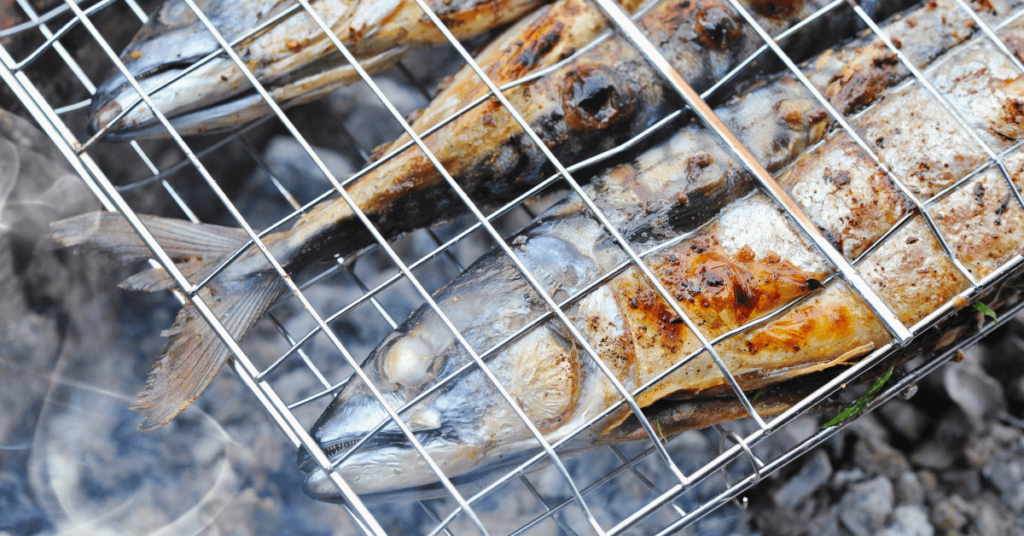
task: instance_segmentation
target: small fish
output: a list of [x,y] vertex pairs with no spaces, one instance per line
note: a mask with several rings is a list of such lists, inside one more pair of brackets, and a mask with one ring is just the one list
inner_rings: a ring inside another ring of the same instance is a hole
[[[661,145],[596,178],[586,190],[636,251],[646,251],[678,236],[682,241],[646,256],[645,263],[709,340],[759,319],[764,321],[719,343],[715,348],[743,390],[751,393],[853,361],[890,341],[889,333],[857,295],[801,237],[773,203],[754,189],[740,165],[707,141],[715,136],[692,124]],[[912,326],[970,287],[911,203],[876,163],[858,150],[845,132],[830,130],[824,110],[793,78],[783,75],[717,112],[851,261],[862,256],[856,268],[905,325]],[[511,248],[556,302],[576,295],[609,272],[614,276],[565,307],[567,316],[626,390],[650,385],[635,398],[665,434],[745,416],[722,372],[705,352],[659,381],[656,377],[701,345],[637,269],[624,268],[627,257],[577,196],[569,196],[510,239]],[[1024,250],[1024,210],[999,170],[992,168],[967,178],[984,160],[979,148],[919,83],[897,85],[908,74],[896,64],[872,59],[885,50],[860,41],[825,54],[804,68],[835,107],[856,111],[859,103],[874,103],[850,120],[899,180],[923,200],[941,195],[930,210],[957,259],[979,279]],[[547,440],[553,443],[596,421],[558,453],[570,456],[606,443],[646,438],[612,384],[559,320],[552,318],[527,331],[489,358],[488,367]],[[966,21],[934,1],[885,27],[926,75],[997,151],[1024,137],[1016,106],[1024,97],[1024,76],[990,43],[981,38],[956,47]],[[480,370],[470,370],[416,403],[402,417],[432,458],[457,485],[477,486],[491,475],[538,453],[539,444]],[[443,495],[435,474],[391,422],[354,453],[353,444],[389,417],[358,379],[345,386],[310,431],[332,460],[347,457],[336,469],[352,489],[372,502]],[[484,257],[433,297],[476,352],[484,352],[547,312],[547,307],[502,251]],[[405,405],[472,360],[430,307],[423,306],[376,348],[364,370],[394,409]],[[308,473],[305,489],[313,498],[337,502],[341,494],[303,450],[297,464]],[[760,397],[754,407],[765,416],[782,412],[799,397],[791,391]],[[1024,185],[1024,151],[1007,158],[1016,189]],[[1024,36],[1024,22],[1017,21],[999,33],[1011,43]]]
[[[151,17],[120,55],[120,60],[181,134],[209,133],[231,128],[272,112],[231,59],[222,54],[159,91],[151,91],[184,71],[206,56],[222,49],[213,35],[183,0],[167,0]],[[311,101],[360,78],[308,13],[294,0],[198,0],[194,1],[228,43],[293,9],[283,19],[238,45],[235,50],[277,103],[290,105]],[[446,42],[443,36],[414,2],[394,0],[318,0],[309,3],[368,72],[376,72],[392,66],[410,48]],[[139,97],[123,75],[115,70],[98,88],[89,111],[89,127],[92,133],[110,127],[109,138],[136,138],[168,135],[147,106],[140,102],[114,125],[110,124]],[[516,20],[540,5],[543,0],[473,0],[456,3],[432,0],[426,2],[458,39],[469,38]]]
[[[503,84],[550,67],[542,76],[508,91],[506,95],[564,163],[579,160],[621,144],[680,107],[655,71],[623,38],[614,35],[598,40],[609,24],[599,10],[586,0],[559,0],[525,17],[484,49],[477,59],[496,83]],[[551,174],[544,157],[497,101],[491,98],[425,139],[426,144],[477,203],[490,204],[512,200]],[[638,22],[696,89],[706,89],[760,46],[759,38],[724,0],[663,0],[654,5]],[[347,191],[386,239],[454,217],[466,210],[447,183],[420,151],[405,151],[352,184]],[[164,332],[171,340],[136,407],[145,410],[144,428],[159,426],[181,412],[209,383],[231,353],[193,309],[185,306],[171,329]],[[374,239],[344,200],[331,198],[302,215],[290,229],[267,235],[264,242],[290,275],[320,260],[348,255],[372,243]],[[260,250],[247,248],[200,293],[236,340],[242,339],[286,288]],[[158,217],[142,218],[191,282],[203,281],[229,255],[248,241],[241,229],[196,226],[188,222]],[[54,236],[69,245],[106,251],[123,260],[150,256],[119,215],[95,213],[56,224]],[[413,125],[419,132],[487,93],[468,68],[460,71]],[[825,0],[787,3],[787,10],[765,8],[773,2],[753,2],[766,25],[777,30],[795,24]],[[139,273],[123,283],[126,288],[153,292],[173,286],[162,269]],[[639,0],[621,3],[628,12],[638,10]],[[829,24],[850,25],[849,15]]]

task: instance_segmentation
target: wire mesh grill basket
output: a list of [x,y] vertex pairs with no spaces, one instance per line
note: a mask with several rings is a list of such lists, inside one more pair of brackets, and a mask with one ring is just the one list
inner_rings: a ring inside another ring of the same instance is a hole
[[[269,229],[293,220],[323,199],[337,195],[352,203],[343,186],[366,174],[366,169],[346,178],[336,176],[314,148],[298,119],[286,115],[193,0],[183,0],[219,42],[222,55],[234,61],[273,111],[272,119],[280,122],[333,187],[310,201],[301,204],[246,136],[252,127],[241,128],[195,151],[156,108],[152,109],[185,158],[175,163],[154,162],[138,141],[129,143],[135,165],[149,175],[127,186],[112,184],[96,156],[109,149],[78,130],[80,122],[68,121],[89,107],[90,101],[50,102],[37,88],[41,75],[32,70],[58,56],[63,65],[50,69],[78,88],[94,94],[97,86],[61,40],[72,31],[86,32],[104,53],[103,64],[117,67],[142,95],[142,105],[153,106],[94,23],[124,6],[141,24],[149,20],[137,0],[99,0],[84,7],[71,0],[40,14],[28,0],[16,0],[27,22],[2,32],[3,37],[32,34],[43,41],[20,60],[0,46],[0,76],[51,138],[105,208],[121,212],[154,254],[153,265],[163,267],[176,281],[180,299],[190,301],[235,355],[230,366],[295,448],[306,448],[325,471],[335,465],[312,439],[297,411],[310,404],[322,404],[349,382],[367,380],[336,321],[372,309],[375,317],[350,320],[396,327],[401,319],[391,312],[380,295],[404,280],[404,291],[429,304],[453,331],[458,332],[430,296],[436,285],[420,281],[441,260],[462,270],[466,255],[456,253],[457,244],[475,233],[486,237],[506,253],[547,304],[549,317],[562,320],[636,413],[641,413],[635,395],[620,385],[562,311],[571,300],[559,302],[539,285],[497,228],[500,218],[518,213],[522,222],[535,216],[530,203],[555,186],[577,193],[629,256],[629,265],[642,272],[702,344],[702,348],[659,376],[664,377],[704,351],[713,358],[751,418],[743,434],[717,427],[722,439],[720,455],[697,467],[688,467],[649,421],[639,419],[651,440],[629,456],[616,446],[605,447],[618,461],[614,469],[581,481],[566,469],[557,449],[569,439],[548,443],[505,390],[500,391],[542,445],[540,453],[473,495],[459,493],[439,466],[427,460],[456,503],[442,518],[426,501],[422,505],[437,524],[433,532],[451,534],[451,522],[460,517],[480,530],[517,534],[556,527],[570,535],[584,529],[603,534],[621,534],[641,526],[645,532],[674,533],[690,525],[837,433],[850,421],[815,431],[785,451],[760,453],[757,445],[936,327],[967,304],[1016,274],[1024,261],[1019,254],[983,279],[976,279],[956,257],[928,211],[932,201],[922,201],[903,185],[902,189],[971,287],[913,326],[905,326],[836,248],[704,101],[760,57],[774,57],[809,90],[837,124],[877,163],[879,159],[860,135],[805,76],[784,48],[785,39],[813,27],[814,21],[848,9],[868,32],[877,36],[921,84],[987,152],[988,160],[962,181],[995,166],[1010,181],[1003,158],[1018,146],[999,154],[990,148],[854,0],[831,2],[780,35],[770,35],[738,0],[728,2],[763,39],[763,46],[703,95],[696,93],[613,0],[592,0],[619,31],[655,68],[687,105],[632,140],[583,162],[560,162],[502,92],[528,79],[498,87],[423,0],[415,1],[448,41],[456,56],[473,70],[490,95],[506,108],[557,171],[556,175],[510,203],[491,211],[477,206],[435,158],[421,136],[415,132],[376,80],[364,71],[307,0],[298,0],[266,24],[271,25],[300,9],[308,13],[383,105],[383,110],[411,140],[403,150],[422,150],[473,214],[471,222],[447,239],[429,231],[435,246],[425,256],[396,250],[361,212],[361,221],[372,231],[377,243],[351,258],[340,259],[318,274],[300,282],[293,281],[262,242],[268,231],[257,232],[209,168],[209,158],[228,144],[240,144],[294,211]],[[845,369],[784,412],[769,419],[762,418],[717,353],[714,345],[764,319],[709,340],[671,297],[642,259],[648,252],[635,252],[572,175],[587,166],[633,151],[646,136],[669,127],[686,112],[707,125],[804,236],[870,308],[892,336],[892,341]],[[260,366],[228,332],[198,292],[216,273],[201,281],[188,281],[149,232],[123,193],[138,188],[162,189],[191,221],[200,221],[193,208],[212,192],[270,261],[301,307],[285,313],[308,316],[313,328],[303,336],[286,329],[287,319],[271,314],[268,319],[290,348],[271,363]],[[490,528],[474,507],[492,495],[506,493],[512,485],[520,485],[537,500],[538,514],[509,527]],[[646,489],[647,499],[627,515],[611,518],[587,501],[592,490],[616,485],[618,476],[631,472]],[[868,409],[913,388],[914,383],[992,329],[992,321],[955,345],[912,362],[913,366],[879,393]],[[345,276],[363,291],[340,309],[321,313],[308,296],[321,280]],[[381,524],[338,473],[329,472],[356,526],[366,534],[384,534]],[[304,367],[309,396],[287,401],[278,394],[276,372],[287,365]],[[529,472],[549,463],[567,486],[569,498],[557,504],[536,488]],[[332,381],[305,345],[314,336],[326,337],[347,374]],[[369,254],[385,260],[390,274],[366,285],[353,267]],[[980,29],[979,39],[989,39],[1024,73],[1024,67],[964,0],[955,0]],[[179,192],[167,177],[186,168],[198,172],[208,190]],[[683,504],[679,499],[707,480],[720,477],[723,484],[713,495]],[[392,419],[424,457],[427,453],[400,417],[408,406],[395,410],[375,392]],[[652,456],[659,459],[666,474],[654,479],[638,470],[638,463]],[[589,524],[571,528],[560,515],[568,508],[579,508]],[[472,354],[475,366],[488,370],[484,359],[499,348]],[[348,139],[358,138],[340,126],[336,135]],[[733,481],[725,470],[730,467],[745,476]],[[385,164],[397,151],[375,161],[370,167]],[[1011,305],[1002,315],[1012,314],[1024,305]],[[1024,203],[1011,181],[1016,203]],[[239,42],[259,29],[255,28],[233,42]],[[417,77],[404,70],[415,87]]]

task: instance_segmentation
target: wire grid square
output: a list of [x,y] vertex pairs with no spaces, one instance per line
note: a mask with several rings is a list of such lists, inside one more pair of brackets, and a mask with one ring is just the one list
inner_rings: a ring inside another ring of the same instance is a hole
[[[672,499],[702,480],[719,468],[732,461],[736,460],[748,446],[756,446],[757,442],[771,432],[776,430],[802,411],[810,407],[813,402],[822,398],[820,394],[815,397],[808,397],[806,404],[802,404],[772,421],[770,426],[762,425],[756,430],[745,438],[736,437],[740,443],[727,451],[713,463],[709,464],[692,474],[688,478],[679,473],[680,478],[679,484],[666,491],[657,489],[649,479],[631,468],[629,462],[642,459],[652,453],[659,451],[667,463],[672,464],[671,459],[659,442],[654,442],[654,446],[649,448],[632,460],[626,459],[621,453],[614,449],[617,457],[625,464],[621,467],[621,471],[630,471],[632,475],[641,481],[647,481],[648,487],[657,491],[657,497],[650,501],[647,507],[622,521],[609,532],[617,533],[640,521],[647,515],[665,504],[671,504]],[[292,402],[287,406],[277,396],[274,390],[267,382],[255,383],[268,377],[273,373],[274,365],[268,367],[258,368],[253,365],[237,347],[234,347],[238,359],[234,365],[235,369],[249,385],[271,415],[281,426],[283,430],[292,440],[297,445],[304,445],[307,449],[311,446],[309,437],[305,435],[304,428],[291,415],[290,410],[308,400],[301,400]],[[411,266],[419,264],[428,265],[435,256],[442,255],[448,257],[450,252],[448,243],[444,243],[438,238],[438,248],[433,252],[416,260],[404,259],[385,243],[379,243],[386,252],[388,259],[397,265],[403,267],[403,277],[392,276],[373,289],[368,291],[364,290],[365,294],[355,302],[336,312],[332,313],[328,319],[332,320],[336,317],[341,316],[355,307],[373,307],[380,315],[382,320],[389,326],[393,327],[396,321],[380,303],[377,297],[388,286],[400,280],[410,283],[419,279],[407,277],[411,274],[405,266]],[[222,202],[231,206],[230,197],[218,190],[216,180],[207,172],[205,167],[200,163],[203,154],[195,153],[195,159],[188,146],[178,139],[178,143],[189,158],[181,164],[175,164],[162,171],[148,158],[137,143],[131,143],[132,147],[137,153],[140,160],[152,174],[152,177],[144,179],[140,182],[155,182],[159,181],[166,191],[178,202],[184,214],[195,220],[195,215],[184,201],[162,175],[184,168],[191,164],[203,177],[208,186],[216,191]],[[117,191],[105,179],[84,153],[83,148],[66,129],[56,132],[50,128],[51,135],[58,134],[67,144],[69,148],[79,151],[80,173],[83,173],[83,178],[90,178],[98,184],[97,191],[101,200],[107,199],[108,209],[115,205],[130,217],[135,213],[124,202],[111,193]],[[282,356],[282,360],[296,356],[308,367],[311,374],[315,376],[319,383],[323,386],[324,390],[312,396],[325,396],[337,390],[337,385],[331,385],[306,353],[302,349],[300,339],[287,332],[280,321],[272,316],[270,320],[281,332],[292,347],[287,353]],[[818,391],[823,392],[835,389],[840,380],[846,381],[881,360],[890,348],[882,348],[877,351],[869,358],[834,380],[830,384]],[[298,290],[304,290],[315,284],[323,278],[335,276],[340,273],[354,280],[358,284],[362,284],[356,274],[352,272],[351,266],[340,263],[296,286]],[[55,41],[49,41],[37,50],[44,51],[51,49],[61,55],[74,75],[78,77],[87,90],[91,92],[96,89],[75,63],[62,49],[60,43]],[[44,118],[54,122],[53,127],[59,129],[62,124],[59,119],[60,114],[70,113],[85,107],[83,101],[66,105],[62,107],[41,110]],[[707,502],[697,510],[687,513],[676,507],[680,517],[679,521],[669,529],[673,530],[691,523],[710,508],[719,504],[721,500]],[[379,527],[375,527],[375,522],[372,516],[353,496],[352,504],[353,514],[357,522],[365,523],[364,528],[371,532],[376,532]],[[992,274],[984,280],[975,284],[967,295],[974,296],[981,291],[981,287],[992,283],[1005,275],[1020,262],[1018,258]],[[195,299],[195,291],[205,283],[186,280],[177,272],[163,255],[160,261],[169,272],[176,275],[181,287]],[[788,58],[771,40],[766,40],[766,46],[794,72],[798,72],[793,61]],[[74,12],[76,17],[75,21],[79,22],[88,27],[99,42],[103,42],[102,37],[96,32],[95,27],[88,23],[84,17],[84,13],[76,6],[69,3],[70,10]],[[734,496],[741,491],[744,486],[748,485],[750,480],[759,476],[755,473],[745,480],[733,485],[719,496],[723,498]],[[270,169],[264,164],[260,164],[260,158],[258,152],[244,137],[245,129],[240,134],[226,138],[226,142],[234,139],[238,139],[247,144],[251,154],[261,168]],[[770,471],[774,465],[775,469],[789,459],[784,455],[766,465],[755,457],[750,461],[756,464],[755,469],[760,465],[763,471]],[[937,311],[935,315],[922,321],[911,329],[915,332],[919,332],[930,326],[940,317],[948,313],[948,311]],[[286,198],[296,212],[292,214],[292,218],[303,210],[303,206],[281,185],[282,196]],[[989,151],[989,156],[994,160],[987,165],[997,165],[1007,180],[1012,182],[1001,162],[1001,156],[1010,153],[1008,149],[1003,155],[997,155]],[[348,356],[343,344],[335,338],[331,339],[350,365],[354,365],[355,361]],[[87,10],[90,14],[98,12],[111,5],[113,1],[106,1],[95,4]],[[520,481],[522,485],[534,493],[547,510],[546,500],[537,493],[523,476]],[[131,0],[125,0],[131,9],[141,20],[145,19],[142,9]],[[821,10],[812,18],[817,18],[840,6],[843,2],[834,2]],[[460,501],[462,508],[469,512],[470,516],[475,518],[469,505],[483,495],[477,495],[466,502]],[[497,212],[503,212],[523,206],[516,200]],[[335,195],[341,191],[337,189],[328,191],[314,201]],[[491,238],[503,245],[500,234],[488,229],[491,233]],[[601,525],[591,517],[592,528],[603,533]],[[472,60],[461,46],[454,44],[467,61]],[[303,0],[295,5],[303,9],[310,9],[309,4]],[[205,154],[215,154],[219,144],[215,144],[207,150]],[[293,129],[293,133],[300,143],[304,143],[301,133]],[[8,71],[4,74],[10,74],[13,64],[7,61],[10,58],[4,58]],[[268,173],[268,178],[277,185],[281,184],[272,173]],[[239,223],[245,225],[246,220],[240,213],[236,213]],[[197,300],[197,305],[204,315],[209,315],[209,311],[203,311],[201,300]],[[538,518],[543,520],[552,515],[553,510],[549,510],[543,515]],[[448,260],[458,267],[465,264],[449,257]],[[920,74],[915,72],[914,76],[921,83],[927,85],[926,81],[921,78]],[[47,107],[46,101],[40,102],[38,97],[30,96],[37,103]],[[895,387],[885,392],[890,396],[898,392]],[[150,245],[155,247],[159,256],[159,248],[149,236]],[[557,523],[565,530],[571,530],[555,517]],[[740,4],[734,1],[733,6],[742,12],[743,8]],[[355,151],[365,157],[365,149],[356,148]],[[22,3],[22,8],[31,13],[31,7],[26,4]],[[429,299],[429,293],[420,288],[419,293],[425,294],[424,298]],[[792,449],[789,453],[797,453],[807,448]],[[568,474],[564,474],[570,484],[574,484],[573,480]],[[582,496],[582,492],[575,492],[577,502]],[[569,178],[568,170],[562,170],[563,177]],[[994,35],[987,27],[983,26],[987,35]],[[745,395],[740,391],[736,391],[739,397],[745,400]],[[645,268],[643,262],[636,265],[640,270]],[[551,305],[555,305],[549,296],[544,296]],[[326,166],[321,161],[316,164],[326,170]],[[288,219],[283,219],[276,227],[287,223]],[[235,346],[228,336],[226,342],[231,346]],[[326,324],[318,320],[319,328],[323,328]],[[284,120],[284,116],[279,111],[278,120]],[[604,479],[600,479],[591,486],[601,484]],[[712,122],[712,127],[719,131],[719,126]],[[344,489],[344,483],[335,479],[337,483]],[[221,327],[219,331],[222,337],[226,335]],[[401,114],[396,113],[396,120],[401,120]],[[310,152],[310,157],[316,160],[315,153]],[[870,26],[872,22],[869,18],[864,21]],[[944,242],[941,234],[937,233],[937,237]],[[423,2],[419,2],[422,8],[427,8]],[[811,438],[807,441],[821,441],[815,438]],[[921,209],[921,202],[916,202],[917,207]],[[670,304],[672,299],[663,296]],[[878,32],[877,27],[873,27],[871,31]],[[815,91],[808,83],[808,90]],[[190,7],[195,8],[193,3],[189,0]],[[309,207],[313,203],[306,203],[305,208]],[[45,31],[43,35],[49,39],[51,34],[47,36]],[[365,82],[370,83],[370,79],[366,77]],[[382,95],[383,99],[387,104],[386,96]],[[477,213],[478,220],[483,214]],[[140,227],[137,220],[133,224]],[[470,227],[480,227],[475,223]],[[634,262],[638,261],[639,257],[634,257]],[[937,98],[941,99],[941,95],[935,94]],[[961,1],[964,8],[969,8]],[[555,166],[562,166],[556,161]],[[90,146],[87,140],[85,147]],[[106,199],[106,195],[114,198]],[[573,184],[575,190],[579,187]],[[669,124],[669,120],[662,124]],[[842,275],[851,275],[846,272]],[[756,26],[756,22],[750,21]],[[817,443],[805,443],[809,445]],[[424,508],[430,508],[424,504]],[[1012,190],[1017,193],[1016,188]],[[323,333],[330,333],[329,330]],[[839,120],[839,116],[834,119]],[[482,525],[477,525],[482,529]]]

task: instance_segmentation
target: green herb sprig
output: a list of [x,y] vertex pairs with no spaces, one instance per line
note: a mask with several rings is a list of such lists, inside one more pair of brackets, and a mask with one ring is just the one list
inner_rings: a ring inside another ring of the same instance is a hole
[[867,405],[881,389],[890,378],[894,370],[895,363],[883,375],[875,380],[869,389],[848,407],[841,411],[838,415],[823,426],[823,428],[827,428],[835,426],[846,420],[856,416],[863,412]]

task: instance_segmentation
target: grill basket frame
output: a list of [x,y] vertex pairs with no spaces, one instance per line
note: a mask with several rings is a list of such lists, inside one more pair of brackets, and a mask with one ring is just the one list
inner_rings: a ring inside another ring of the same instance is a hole
[[[865,25],[897,55],[911,73],[988,153],[989,161],[956,184],[964,182],[992,166],[998,167],[1023,208],[1024,200],[1010,179],[1001,157],[1020,147],[1021,143],[999,154],[986,147],[961,117],[853,0],[836,0],[779,36],[769,36],[738,0],[727,0],[764,39],[764,46],[711,89],[698,96],[612,0],[591,0],[604,11],[614,29],[626,36],[688,104],[689,110],[720,137],[791,221],[868,304],[895,338],[824,384],[787,411],[765,422],[714,351],[714,344],[765,320],[761,319],[713,340],[706,339],[640,259],[649,252],[634,252],[571,176],[575,171],[627,151],[652,132],[669,127],[684,111],[670,115],[636,138],[591,159],[570,165],[559,162],[500,92],[536,77],[537,73],[498,88],[422,0],[415,0],[491,92],[476,104],[497,96],[559,172],[520,198],[487,215],[459,190],[478,222],[447,243],[434,235],[437,249],[412,263],[406,263],[363,216],[378,242],[374,247],[388,255],[399,273],[372,289],[365,288],[347,263],[340,262],[301,286],[291,280],[259,239],[267,233],[254,231],[200,160],[204,153],[196,153],[157,110],[156,114],[187,158],[175,165],[159,170],[137,142],[131,144],[141,163],[153,174],[146,182],[162,186],[188,218],[198,219],[165,176],[188,165],[195,169],[271,263],[347,363],[357,372],[360,366],[328,323],[361,303],[370,303],[393,328],[397,323],[375,296],[400,278],[412,283],[420,297],[445,318],[411,269],[443,254],[459,265],[449,248],[470,232],[482,229],[510,256],[512,251],[490,222],[513,210],[530,210],[524,202],[558,181],[583,198],[631,258],[631,265],[643,273],[702,343],[704,348],[676,364],[678,369],[705,350],[712,356],[757,425],[746,437],[717,428],[733,444],[695,472],[684,475],[647,419],[642,419],[651,446],[631,459],[609,446],[622,465],[587,487],[580,487],[565,468],[553,445],[542,440],[543,451],[527,463],[503,475],[498,481],[472,496],[461,496],[438,466],[429,461],[459,505],[443,519],[424,501],[427,514],[438,523],[432,533],[450,533],[448,523],[465,513],[483,534],[488,532],[471,505],[512,479],[518,479],[538,500],[545,512],[511,531],[519,535],[551,517],[566,533],[575,534],[557,514],[572,502],[583,509],[592,530],[600,534],[622,534],[661,508],[673,508],[679,519],[661,529],[660,534],[670,534],[691,525],[715,509],[741,496],[746,489],[829,439],[852,422],[822,429],[769,461],[756,456],[751,448],[840,390],[957,311],[1024,268],[1024,258],[1018,255],[982,280],[975,280],[953,253],[926,209],[943,194],[924,203],[902,187],[917,209],[889,232],[893,232],[920,212],[946,252],[972,286],[914,326],[903,326],[848,262],[827,241],[793,201],[718,118],[704,100],[761,54],[772,54],[814,94],[835,120],[877,164],[879,159],[803,75],[778,42],[837,9],[853,9]],[[295,338],[273,314],[270,319],[292,349],[268,367],[258,368],[230,335],[198,293],[217,273],[195,284],[184,277],[89,153],[104,150],[96,142],[100,134],[81,140],[61,117],[87,108],[89,100],[56,106],[48,102],[25,72],[45,51],[56,51],[79,84],[92,94],[97,88],[59,40],[79,25],[97,41],[109,60],[142,92],[91,20],[113,4],[124,2],[142,23],[148,18],[135,0],[100,0],[83,9],[71,0],[40,16],[27,0],[15,0],[29,22],[1,33],[41,32],[45,43],[17,62],[0,43],[0,76],[55,144],[105,209],[120,212],[153,252],[152,266],[164,268],[176,280],[178,300],[190,302],[235,355],[228,364],[294,447],[307,449],[324,470],[333,466],[293,413],[294,408],[337,391],[353,377],[332,385],[301,347],[306,338]],[[366,169],[342,181],[334,177],[306,139],[191,0],[184,0],[220,42],[222,54],[234,60],[286,128],[335,187],[304,207],[298,204],[244,137],[247,127],[224,138],[224,143],[240,140],[296,211],[273,228],[288,222],[328,195],[346,196],[343,186],[365,173]],[[588,507],[585,494],[625,471],[632,471],[656,496],[643,507],[610,527],[603,527]],[[422,150],[455,189],[457,185],[422,142],[422,136],[416,134],[377,84],[359,65],[306,0],[300,0],[277,15],[268,26],[299,9],[308,12],[377,97],[412,140],[405,150]],[[363,287],[363,296],[342,311],[323,318],[306,299],[302,290],[324,276],[342,269]],[[912,388],[915,382],[991,331],[996,322],[987,320],[975,334],[926,359],[885,388],[869,406],[867,411]],[[273,372],[287,359],[300,359],[322,388],[317,394],[291,403],[284,402],[273,386]],[[675,500],[734,461],[751,464],[750,473],[691,511],[684,511]],[[556,505],[549,504],[523,471],[541,460],[552,463],[567,482],[573,497]],[[340,476],[331,470],[330,477],[347,501],[343,506],[364,534],[385,534],[380,523]],[[662,490],[636,469],[636,463],[652,454],[660,458],[678,482]],[[954,0],[975,19],[984,39],[993,40],[1022,73],[1024,67],[964,0]],[[554,312],[547,315],[568,322],[555,300],[538,285],[524,265],[516,265]],[[381,402],[422,455],[427,453],[382,397]],[[539,439],[540,435],[507,393],[502,394]],[[599,365],[604,365],[577,331],[578,342]],[[627,404],[638,410],[634,397],[617,384]],[[482,358],[496,349],[478,354],[469,349],[478,366],[487,368]],[[54,32],[49,25],[70,13],[71,19]],[[1004,317],[1024,308],[1022,301],[1001,312]],[[144,93],[142,105],[153,105]],[[370,167],[388,161],[390,154]]]

